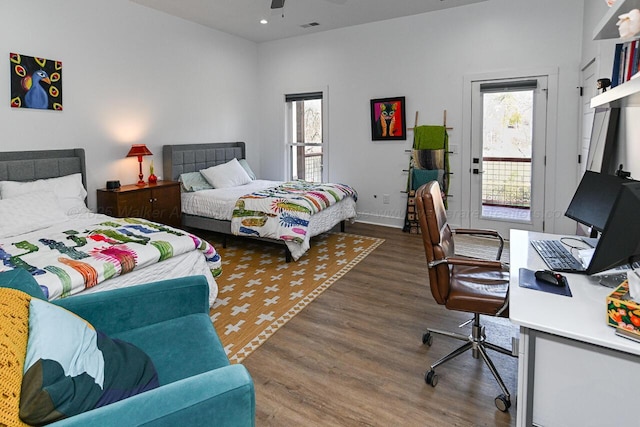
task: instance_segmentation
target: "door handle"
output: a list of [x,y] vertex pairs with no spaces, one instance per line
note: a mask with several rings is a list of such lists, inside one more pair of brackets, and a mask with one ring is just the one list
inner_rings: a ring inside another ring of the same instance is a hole
[[475,168],[472,171],[473,174],[482,174],[485,172],[483,171],[478,170],[480,169]]

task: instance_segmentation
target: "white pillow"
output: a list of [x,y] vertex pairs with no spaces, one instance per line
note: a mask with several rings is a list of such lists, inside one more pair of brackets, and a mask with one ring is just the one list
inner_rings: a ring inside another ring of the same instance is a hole
[[201,170],[199,171],[209,183],[215,188],[226,188],[244,185],[251,182],[251,178],[240,164],[235,158],[226,163]]
[[82,183],[82,175],[79,173],[66,176],[25,182],[5,181],[0,181],[0,199],[10,199],[25,194],[36,192],[51,192],[56,195],[62,208],[66,214],[70,215],[74,214],[85,213],[89,211],[85,203],[85,199],[87,193]]
[[0,199],[0,238],[10,237],[45,228],[55,224],[69,219],[59,204],[56,196],[51,192],[33,192],[21,195],[7,199]]

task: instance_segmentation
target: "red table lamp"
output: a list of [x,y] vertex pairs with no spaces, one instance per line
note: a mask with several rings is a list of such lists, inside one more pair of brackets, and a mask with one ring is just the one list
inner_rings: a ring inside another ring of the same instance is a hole
[[142,156],[152,155],[152,154],[145,144],[133,144],[126,157],[135,157],[137,156],[139,164],[139,180],[137,184],[141,186],[146,184],[143,179],[142,166]]

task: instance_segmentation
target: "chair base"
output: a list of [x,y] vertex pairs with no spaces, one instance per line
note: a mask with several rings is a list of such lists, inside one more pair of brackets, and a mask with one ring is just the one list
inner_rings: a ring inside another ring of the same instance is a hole
[[485,327],[480,324],[480,315],[475,313],[472,322],[472,331],[471,335],[464,335],[441,330],[429,329],[423,336],[423,343],[431,346],[433,339],[432,333],[442,335],[466,342],[465,344],[438,360],[430,366],[430,370],[425,375],[425,381],[430,385],[435,387],[438,381],[438,377],[435,372],[435,368],[471,349],[472,355],[475,359],[482,358],[500,387],[503,393],[494,399],[497,408],[503,412],[507,411],[511,405],[511,399],[510,394],[505,384],[488,354],[486,349],[490,349],[513,357],[516,357],[511,350],[502,347],[486,341]]

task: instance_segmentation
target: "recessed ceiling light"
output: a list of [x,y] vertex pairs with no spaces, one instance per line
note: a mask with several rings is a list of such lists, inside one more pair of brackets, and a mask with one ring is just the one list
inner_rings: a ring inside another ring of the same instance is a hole
[[261,19],[260,22],[262,24],[266,24],[269,22],[265,19]]

